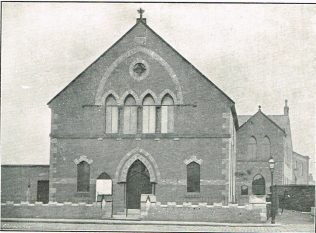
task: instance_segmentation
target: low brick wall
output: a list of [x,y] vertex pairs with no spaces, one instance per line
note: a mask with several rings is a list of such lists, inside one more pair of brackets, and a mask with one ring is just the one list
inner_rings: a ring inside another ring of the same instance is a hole
[[1,218],[39,218],[62,219],[95,219],[110,218],[112,214],[112,205],[108,202],[105,207],[101,209],[101,207],[96,203],[91,204],[83,203],[72,203],[68,202],[62,203],[55,203],[57,202],[47,204],[39,203],[32,204],[24,202],[20,203],[7,202],[5,203],[1,203]]
[[159,202],[151,201],[146,200],[141,203],[141,216],[143,220],[158,220],[175,221],[218,222],[241,223],[259,223],[266,222],[267,219],[266,208],[257,208],[251,204],[243,206],[239,206],[236,204],[229,204],[225,206],[220,203],[215,203],[212,205],[207,205],[207,203],[200,203],[197,205],[193,205],[190,203],[184,203],[180,205],[174,202],[169,202],[164,205]]
[[[283,204],[285,209],[294,210],[305,212],[309,212],[311,211],[311,207],[315,206],[315,186],[313,185],[277,185],[276,188],[278,196],[279,202],[279,206],[281,209]],[[283,200],[284,194],[285,189],[290,197],[287,197],[284,202]]]

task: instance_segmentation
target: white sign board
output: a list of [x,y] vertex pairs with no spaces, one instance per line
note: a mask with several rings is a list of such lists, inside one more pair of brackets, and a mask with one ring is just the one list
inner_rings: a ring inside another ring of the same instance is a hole
[[97,179],[96,182],[96,196],[101,195],[112,195],[112,180],[108,179]]

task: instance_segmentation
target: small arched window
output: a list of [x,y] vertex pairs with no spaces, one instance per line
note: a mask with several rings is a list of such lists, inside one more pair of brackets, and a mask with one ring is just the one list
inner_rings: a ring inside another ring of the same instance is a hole
[[113,95],[109,95],[106,100],[106,133],[118,133],[118,107],[115,98],[114,99]]
[[263,159],[269,159],[271,156],[271,147],[269,138],[266,135],[263,140]]
[[137,131],[137,108],[135,99],[130,95],[128,95],[125,100],[124,105],[124,126],[123,130],[124,134],[135,134]]
[[148,95],[144,98],[143,103],[143,125],[142,129],[143,133],[155,133],[156,125],[156,107],[153,105],[155,104],[153,99],[151,95]]
[[90,165],[85,161],[81,161],[77,166],[77,191],[80,192],[89,192],[90,184]]
[[260,174],[258,174],[254,176],[252,184],[252,193],[255,195],[263,195],[267,194],[265,192],[265,180],[263,176]]
[[199,164],[195,162],[192,162],[187,165],[187,192],[200,192],[200,166]]
[[253,160],[256,159],[257,149],[257,142],[255,138],[255,136],[254,138],[253,136],[249,138],[248,145],[248,158],[249,160]]
[[167,94],[163,99],[162,101],[161,114],[161,133],[169,133],[174,131],[174,102],[171,96]]
[[248,195],[248,186],[246,185],[242,185],[241,188],[241,195]]

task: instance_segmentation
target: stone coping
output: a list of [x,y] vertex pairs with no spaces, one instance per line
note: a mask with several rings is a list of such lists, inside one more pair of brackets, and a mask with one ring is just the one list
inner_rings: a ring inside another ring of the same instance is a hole
[[19,203],[16,203],[12,201],[8,201],[4,203],[1,203],[1,206],[83,206],[90,207],[99,205],[95,202],[91,203],[80,202],[78,203],[66,202],[60,203],[62,202],[51,202],[44,204],[43,202],[39,202],[31,203],[23,201]]
[[177,204],[176,202],[167,202],[167,204],[162,204],[161,202],[157,202],[155,203],[151,203],[151,206],[155,206],[165,208],[189,208],[213,208],[231,208],[248,209],[248,210],[256,208],[256,206],[252,204],[241,205],[235,204],[230,203],[226,205],[222,203],[213,203],[212,205],[208,205],[208,204],[204,202],[202,203],[193,204],[190,202],[185,202]]

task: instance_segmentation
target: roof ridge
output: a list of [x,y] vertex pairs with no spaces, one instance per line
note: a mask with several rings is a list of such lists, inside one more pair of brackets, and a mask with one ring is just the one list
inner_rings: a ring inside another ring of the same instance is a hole
[[238,128],[238,130],[243,127],[246,123],[249,123],[247,122],[251,120],[249,119],[251,119],[255,116],[260,113],[265,117],[272,123],[277,127],[285,134],[286,134],[285,129],[282,128],[274,121],[267,115],[265,114],[260,110],[258,110],[255,114],[251,115],[251,117]]

